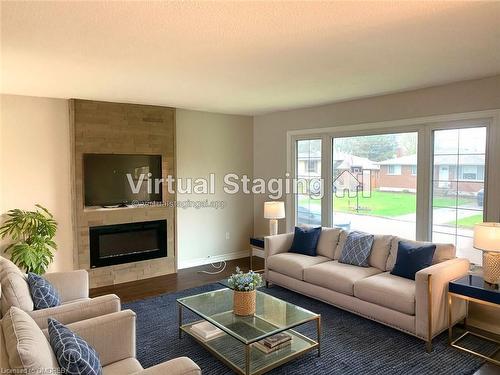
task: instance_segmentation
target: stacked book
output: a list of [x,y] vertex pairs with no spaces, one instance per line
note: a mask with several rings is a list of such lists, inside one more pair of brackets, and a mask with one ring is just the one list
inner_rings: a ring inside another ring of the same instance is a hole
[[290,347],[292,338],[289,334],[285,333],[279,333],[259,341],[254,344],[256,348],[265,353],[268,354],[287,347]]
[[191,326],[191,332],[199,338],[204,341],[207,341],[222,335],[223,331],[207,321],[197,323]]

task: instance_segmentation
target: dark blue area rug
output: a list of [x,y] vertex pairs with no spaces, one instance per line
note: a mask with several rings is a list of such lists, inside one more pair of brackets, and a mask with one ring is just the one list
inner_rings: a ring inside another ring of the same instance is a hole
[[[410,375],[437,374],[469,375],[474,373],[483,363],[481,359],[447,346],[447,334],[442,334],[433,341],[434,349],[432,353],[426,353],[423,341],[393,329],[326,304],[279,287],[275,286],[262,291],[308,309],[322,315],[322,354],[318,359],[316,351],[312,351],[272,371],[268,374],[319,374],[362,375],[366,374],[383,375],[401,374]],[[200,366],[204,375],[234,374],[231,370],[214,357],[185,333],[180,341],[178,335],[178,313],[176,299],[182,297],[222,288],[219,283],[205,286],[125,304],[122,308],[130,308],[137,313],[137,358],[145,368],[179,356],[188,356]],[[309,323],[295,329],[313,339],[316,334],[315,323]],[[184,309],[184,322],[195,320],[194,316]]]

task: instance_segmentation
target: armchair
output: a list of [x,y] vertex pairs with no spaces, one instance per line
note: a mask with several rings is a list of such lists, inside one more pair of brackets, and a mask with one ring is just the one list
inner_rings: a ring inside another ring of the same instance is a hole
[[[201,370],[193,361],[186,357],[177,358],[149,368],[144,370],[135,357],[136,352],[135,331],[135,313],[130,310],[125,310],[69,324],[66,326],[93,346],[99,355],[104,375],[122,375],[126,374],[145,375],[157,375],[161,374],[178,375],[201,375]],[[49,343],[47,329],[41,330],[28,314],[17,308],[11,308],[2,322],[0,336],[1,343],[0,348],[4,348],[0,358],[4,359],[1,365],[1,369],[23,370],[29,373],[34,372],[54,373],[59,371],[57,362]]]
[[58,292],[61,300],[61,305],[41,310],[34,310],[33,303],[25,276],[14,263],[0,256],[0,295],[1,313],[0,317],[6,314],[10,307],[15,306],[28,313],[42,329],[47,328],[47,318],[52,317],[62,323],[67,324],[114,312],[120,311],[121,306],[119,297],[112,294],[94,298],[89,298],[88,275],[87,271],[83,270],[64,272],[47,273],[43,276],[54,285]]

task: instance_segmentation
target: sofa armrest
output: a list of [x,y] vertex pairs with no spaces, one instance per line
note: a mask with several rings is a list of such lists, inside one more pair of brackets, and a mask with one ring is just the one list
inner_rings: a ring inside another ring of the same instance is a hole
[[47,328],[48,322],[48,318],[51,317],[57,320],[63,324],[67,324],[100,316],[120,311],[121,305],[119,297],[113,294],[106,295],[94,298],[81,300],[64,304],[54,307],[40,310],[36,310],[29,312],[30,316],[34,319],[41,329]]
[[[448,302],[447,298],[448,284],[451,281],[467,274],[469,270],[469,260],[461,258],[456,258],[435,264],[416,273],[416,290],[415,294],[416,302],[416,335],[428,341],[448,327]],[[452,317],[453,321],[457,321],[465,317],[466,311],[466,307],[464,302],[455,300],[453,304]]]
[[162,363],[152,367],[143,370],[134,374],[141,375],[166,375],[164,374],[173,375],[201,375],[201,369],[190,358],[184,357],[180,357]]
[[266,260],[269,256],[275,255],[281,253],[288,252],[291,246],[293,241],[294,233],[286,233],[284,234],[280,234],[272,236],[268,236],[264,238],[265,242],[265,256]]
[[[96,349],[99,356],[102,367],[128,358],[135,358],[136,354],[136,335],[135,328],[136,314],[131,310],[124,310],[122,311],[113,313],[77,322],[67,325],[67,327],[80,336]],[[47,336],[46,330],[44,332]]]
[[89,297],[89,282],[87,270],[74,270],[76,271],[48,273],[43,276],[57,289],[62,303]]

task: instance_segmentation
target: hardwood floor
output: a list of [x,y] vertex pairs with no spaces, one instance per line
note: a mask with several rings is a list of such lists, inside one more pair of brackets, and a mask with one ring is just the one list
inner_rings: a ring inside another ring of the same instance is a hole
[[[228,261],[224,271],[218,274],[212,275],[201,273],[201,271],[213,272],[215,270],[211,265],[207,265],[186,269],[179,270],[177,274],[173,274],[142,280],[91,289],[90,296],[93,297],[112,293],[118,295],[123,302],[128,302],[171,292],[183,290],[216,282],[234,273],[237,265],[244,271],[249,270],[249,258],[242,258],[236,260]],[[253,257],[253,269],[261,269],[264,267],[263,258]]]
[[[172,274],[149,279],[130,282],[109,286],[91,289],[90,296],[94,297],[111,293],[118,295],[123,302],[128,302],[171,292],[174,292],[208,284],[216,282],[232,274],[238,265],[243,271],[249,270],[249,258],[243,258],[235,260],[228,261],[225,270],[219,274],[211,275],[199,272],[204,271],[212,272],[215,270],[209,265],[179,270],[177,274]],[[489,363],[487,363],[480,368],[474,375],[500,375],[500,367]],[[257,257],[253,257],[253,269],[261,269],[264,267],[263,260]]]

